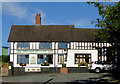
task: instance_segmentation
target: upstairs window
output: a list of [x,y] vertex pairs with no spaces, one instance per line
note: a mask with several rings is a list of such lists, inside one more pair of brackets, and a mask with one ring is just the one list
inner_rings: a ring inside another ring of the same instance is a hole
[[18,48],[29,48],[29,43],[27,42],[18,42]]
[[64,49],[70,48],[69,47],[69,43],[59,43],[59,48]]
[[51,48],[51,43],[40,43],[40,48],[44,48],[47,49]]

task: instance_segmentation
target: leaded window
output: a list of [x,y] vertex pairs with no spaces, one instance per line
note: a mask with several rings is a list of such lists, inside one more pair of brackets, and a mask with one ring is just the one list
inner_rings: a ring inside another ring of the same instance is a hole
[[17,58],[17,64],[24,63],[29,64],[29,55],[18,55]]
[[53,55],[52,54],[46,55],[38,54],[38,57],[37,64],[40,64],[44,62],[47,63],[53,64]]
[[69,48],[69,43],[59,43],[59,48],[65,49]]
[[78,64],[82,62],[91,63],[91,54],[75,54],[75,64]]
[[59,64],[63,64],[64,62],[64,55],[63,54],[59,54],[58,57],[58,62]]
[[51,48],[51,43],[46,43],[48,42],[44,43],[41,42],[40,44],[40,48],[45,48],[46,49]]
[[29,48],[29,43],[27,42],[18,42],[18,48]]

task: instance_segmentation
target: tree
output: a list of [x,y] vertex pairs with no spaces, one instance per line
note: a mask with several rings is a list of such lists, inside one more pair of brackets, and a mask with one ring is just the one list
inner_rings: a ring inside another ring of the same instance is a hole
[[91,22],[92,24],[95,23],[97,24],[94,26],[98,27],[98,31],[94,33],[95,37],[96,37],[96,41],[99,42],[109,42],[114,43],[118,42],[116,43],[120,42],[120,0],[119,2],[110,4],[109,5],[107,4],[105,5],[99,2],[88,2],[88,4],[94,4],[94,6],[98,8],[99,14],[101,16],[100,18],[96,18],[98,19],[94,22]]
[[8,56],[2,56],[2,62],[6,62],[4,63],[10,62],[10,55],[6,55]]

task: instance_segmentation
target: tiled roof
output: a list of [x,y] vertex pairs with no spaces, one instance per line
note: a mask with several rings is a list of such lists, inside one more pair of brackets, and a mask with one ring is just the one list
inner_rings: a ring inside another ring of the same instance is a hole
[[8,40],[8,42],[24,41],[36,42],[43,41],[64,41],[62,42],[66,41],[64,42],[69,41],[94,41],[95,39],[94,35],[93,37],[93,32],[94,32],[98,29],[88,29],[78,28],[74,28],[74,25],[39,25],[41,26],[34,25],[12,25],[10,33]]

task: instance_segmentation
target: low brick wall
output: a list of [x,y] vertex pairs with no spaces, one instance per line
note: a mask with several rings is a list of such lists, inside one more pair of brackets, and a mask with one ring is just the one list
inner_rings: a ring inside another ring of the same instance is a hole
[[[79,67],[81,68],[75,67],[67,67],[68,69],[68,73],[88,73],[90,71],[86,68],[88,67]],[[56,68],[52,67],[54,68],[41,68],[41,73],[60,73],[60,71],[61,73],[60,68]]]
[[[8,72],[8,76],[18,76],[22,75],[31,74],[35,72],[25,72],[25,67],[12,67],[12,69],[9,69]],[[88,71],[87,67],[79,67],[81,68],[75,67],[67,67],[67,73],[86,73],[90,72]],[[41,71],[42,72],[36,72],[39,73],[61,73],[61,68],[49,67],[45,67],[43,68],[42,66]]]
[[79,67],[81,68],[75,67],[68,67],[68,73],[88,73],[90,71],[86,68],[88,67]]
[[48,67],[43,68],[42,66],[41,71],[41,73],[60,73],[60,68],[55,68],[53,67],[54,68],[50,67],[46,68]]
[[23,67],[18,68],[20,67],[15,67],[10,70],[8,70],[8,74],[9,72],[8,76],[18,76],[26,74],[25,73],[25,68]]
[[21,68],[17,67],[14,67],[13,70],[13,75],[15,76],[24,75],[25,73],[25,67],[19,67]]

